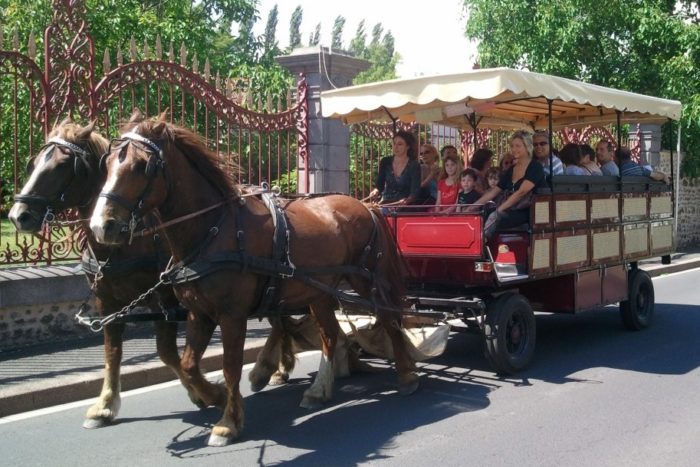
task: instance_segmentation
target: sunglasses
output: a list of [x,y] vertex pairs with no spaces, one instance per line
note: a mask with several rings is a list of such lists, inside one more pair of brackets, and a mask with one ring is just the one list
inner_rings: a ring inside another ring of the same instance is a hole
[[549,143],[545,141],[546,142],[537,142],[533,143],[533,146],[537,147],[538,146],[545,146],[549,144]]

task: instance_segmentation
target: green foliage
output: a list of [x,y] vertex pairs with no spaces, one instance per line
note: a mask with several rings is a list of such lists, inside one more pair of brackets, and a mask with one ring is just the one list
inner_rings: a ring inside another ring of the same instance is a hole
[[[364,22],[362,22],[360,27],[358,27],[357,35],[351,44],[357,56],[370,61],[371,65],[369,69],[358,74],[353,81],[354,84],[360,84],[392,79],[396,79],[396,66],[401,57],[394,49],[394,39],[392,33],[388,30],[385,35],[381,23],[376,24],[373,30],[372,39],[369,45],[360,42],[360,38],[364,37]],[[355,51],[359,49],[359,54]]]
[[344,17],[339,15],[335,20],[332,32],[331,49],[342,49],[342,36],[344,27],[346,20]]
[[465,0],[464,4],[469,13],[466,36],[479,42],[479,62],[482,67],[504,66],[522,68],[650,95],[679,100],[683,103],[683,116],[681,122],[682,148],[685,154],[684,172],[690,175],[700,175],[700,12],[697,1],[639,0],[632,2],[624,0],[608,0],[603,5],[597,0]]
[[289,40],[289,49],[290,51],[301,46],[301,37],[300,28],[303,16],[303,10],[301,6],[297,6],[292,14],[290,21]]
[[319,45],[320,41],[321,27],[321,23],[318,23],[315,28],[314,32],[310,34],[308,46],[315,46]]

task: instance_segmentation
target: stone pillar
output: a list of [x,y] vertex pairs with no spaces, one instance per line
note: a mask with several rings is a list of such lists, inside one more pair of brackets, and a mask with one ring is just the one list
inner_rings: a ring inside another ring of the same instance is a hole
[[630,134],[630,143],[638,139],[640,147],[640,162],[645,165],[650,165],[656,168],[661,164],[661,159],[660,155],[661,145],[662,129],[661,125],[655,124],[640,124],[636,131],[632,127],[633,133]]
[[360,72],[369,68],[370,62],[353,57],[347,53],[319,46],[295,49],[290,55],[275,57],[278,63],[296,75],[302,72],[305,76],[308,88],[308,124],[309,162],[308,173],[300,160],[298,190],[303,193],[308,174],[311,193],[332,192],[349,193],[349,130],[340,120],[322,118],[321,109],[320,92],[351,85],[354,77]]

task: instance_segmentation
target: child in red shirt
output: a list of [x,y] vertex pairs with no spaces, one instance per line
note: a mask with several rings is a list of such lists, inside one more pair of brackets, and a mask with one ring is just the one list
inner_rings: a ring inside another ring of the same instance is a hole
[[460,188],[460,162],[458,157],[448,153],[444,158],[442,171],[438,185],[438,189],[435,212],[442,212],[444,206],[450,207],[456,203]]

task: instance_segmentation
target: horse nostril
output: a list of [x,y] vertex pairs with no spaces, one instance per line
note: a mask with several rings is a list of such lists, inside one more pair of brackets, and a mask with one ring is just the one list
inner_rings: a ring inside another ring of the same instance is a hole
[[26,223],[31,220],[31,216],[28,212],[24,211],[25,212],[20,213],[16,220],[20,224],[18,225],[22,225]]
[[104,234],[106,238],[112,238],[116,236],[119,232],[119,225],[115,219],[111,218],[106,220],[105,220],[103,224],[103,228]]

